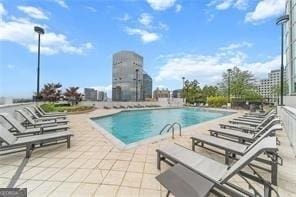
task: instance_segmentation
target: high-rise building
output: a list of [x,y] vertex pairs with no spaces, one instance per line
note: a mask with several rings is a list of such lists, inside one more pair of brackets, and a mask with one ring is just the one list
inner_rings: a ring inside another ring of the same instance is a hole
[[[142,56],[131,51],[121,51],[113,54],[112,87],[112,101],[139,101],[144,100],[144,93],[143,95],[144,87],[144,81],[143,58]],[[152,80],[150,76],[151,82]]]
[[289,20],[285,25],[285,43],[286,49],[285,47],[286,59],[286,66],[287,74],[286,72],[287,81],[289,89],[289,95],[296,95],[296,44],[296,20],[295,22],[296,16],[296,0],[288,0],[286,4],[286,14],[289,15]]
[[143,98],[146,99],[151,99],[152,97],[152,78],[146,73],[144,73],[143,76]]
[[100,101],[105,101],[106,100],[105,96],[105,92],[101,91],[98,91],[98,96],[97,100]]
[[97,101],[98,99],[98,91],[92,88],[85,88],[84,91],[84,99],[86,100],[93,101]]
[[[278,70],[273,70],[268,74],[268,78],[257,81],[255,84],[257,87],[258,92],[260,93],[263,98],[270,102],[275,102],[277,101],[279,96],[280,80],[280,69],[276,69]],[[285,81],[285,78],[284,79]]]

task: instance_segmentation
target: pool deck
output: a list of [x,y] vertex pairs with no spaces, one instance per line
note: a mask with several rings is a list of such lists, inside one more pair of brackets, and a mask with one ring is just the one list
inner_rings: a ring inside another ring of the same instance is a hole
[[[16,187],[24,187],[28,188],[28,196],[100,196],[104,197],[111,196],[145,196],[149,197],[158,196],[165,196],[166,190],[155,180],[155,176],[161,172],[156,169],[156,149],[171,143],[177,143],[190,148],[191,144],[190,137],[195,133],[208,133],[207,130],[221,122],[225,122],[242,113],[239,113],[206,122],[183,129],[181,137],[177,135],[173,141],[170,136],[156,141],[142,143],[134,147],[121,149],[109,138],[102,134],[105,132],[93,126],[88,118],[116,113],[120,110],[111,109],[107,110],[102,109],[85,114],[69,115],[70,126],[75,136],[72,140],[71,148],[67,149],[65,144],[57,145],[38,149],[33,152],[30,159],[24,159],[24,153],[18,153],[0,157],[0,187],[6,187],[9,185]],[[284,165],[279,167],[279,186],[276,188],[281,196],[296,196],[296,159],[285,133],[286,132],[278,132],[277,135],[281,143],[279,147],[279,154],[284,160]],[[204,150],[205,149],[197,148],[197,152],[219,161],[223,162],[223,157]],[[242,185],[247,189],[246,184],[238,177],[234,177],[232,181],[237,184]],[[168,168],[167,164],[162,164],[162,171]]]

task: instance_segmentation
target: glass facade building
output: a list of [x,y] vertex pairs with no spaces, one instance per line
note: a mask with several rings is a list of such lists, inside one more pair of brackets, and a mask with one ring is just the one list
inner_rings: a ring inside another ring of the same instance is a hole
[[152,98],[152,78],[146,73],[144,73],[143,76],[143,95],[144,99],[147,99]]
[[[143,100],[143,57],[131,51],[121,51],[114,54],[113,56],[112,79],[112,101],[134,101],[139,100],[137,101]],[[137,89],[137,94],[136,92]]]
[[288,0],[286,4],[286,14],[289,15],[289,20],[285,25],[285,43],[286,63],[286,78],[288,83],[289,89],[289,95],[296,95],[296,44],[296,0]]

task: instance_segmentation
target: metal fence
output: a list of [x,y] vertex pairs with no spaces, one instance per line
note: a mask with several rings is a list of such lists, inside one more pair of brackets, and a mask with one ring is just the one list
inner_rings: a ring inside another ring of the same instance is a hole
[[280,117],[283,122],[284,126],[284,128],[287,134],[292,147],[294,151],[295,154],[296,152],[296,108],[291,108],[293,107],[284,106],[286,107],[278,107],[278,113]]

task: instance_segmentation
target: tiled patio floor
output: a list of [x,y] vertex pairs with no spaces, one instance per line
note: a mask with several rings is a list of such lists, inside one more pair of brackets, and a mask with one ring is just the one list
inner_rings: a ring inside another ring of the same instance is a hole
[[[194,133],[199,132],[206,132],[208,128],[217,125],[217,120],[210,121],[187,129],[183,129],[183,137],[176,137],[174,141],[169,138],[157,142],[145,144],[128,150],[121,150],[116,147],[96,129],[92,127],[88,120],[89,116],[100,115],[114,112],[114,110],[97,110],[91,114],[73,115],[69,116],[71,129],[75,136],[72,140],[71,148],[67,149],[65,144],[47,147],[35,150],[28,161],[24,160],[24,153],[14,154],[0,157],[0,187],[6,187],[9,183],[13,184],[15,181],[14,187],[24,187],[28,188],[29,196],[113,196],[145,196],[149,197],[158,196],[165,196],[166,192],[154,178],[159,172],[156,168],[156,154],[155,149],[159,147],[167,144],[176,142],[190,148],[191,146],[189,137]],[[284,165],[279,167],[279,184],[278,191],[281,196],[296,196],[296,160],[290,147],[285,133],[281,131],[278,135],[281,142],[280,148],[280,155],[284,160]],[[212,158],[223,162],[223,158],[198,148],[197,152],[204,154]],[[18,179],[12,180],[16,173],[23,165],[24,167]],[[233,181],[243,185],[244,183],[236,177]],[[238,115],[236,114],[222,119],[225,121]],[[162,169],[166,168],[165,163]]]

